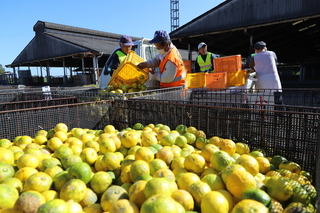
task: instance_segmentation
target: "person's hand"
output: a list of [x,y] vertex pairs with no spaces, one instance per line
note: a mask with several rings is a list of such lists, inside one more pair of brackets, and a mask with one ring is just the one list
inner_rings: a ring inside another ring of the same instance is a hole
[[150,73],[154,74],[156,71],[156,69],[154,68],[150,68],[149,71]]

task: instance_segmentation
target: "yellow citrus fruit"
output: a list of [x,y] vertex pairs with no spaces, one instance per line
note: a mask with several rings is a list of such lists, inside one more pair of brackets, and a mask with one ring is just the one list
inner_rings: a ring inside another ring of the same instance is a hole
[[85,133],[83,134],[79,137],[79,140],[81,140],[83,144],[89,141],[94,140],[95,136],[94,134]]
[[201,174],[205,168],[206,162],[203,156],[202,156],[198,154],[191,154],[187,156],[186,155],[184,162],[184,168],[188,170],[189,172],[193,172],[197,174]]
[[135,213],[139,213],[139,210],[136,204],[126,199],[122,199],[115,201],[112,205],[109,211],[109,213],[117,213],[122,212]]
[[15,187],[8,185],[4,184],[0,184],[0,210],[7,208],[12,208],[17,200],[18,200],[19,196],[19,192],[18,191]]
[[96,151],[92,148],[88,148],[90,147],[86,148],[85,148],[81,151],[80,156],[83,162],[88,163],[86,164],[92,165],[94,164],[98,157],[98,155]]
[[192,211],[194,208],[194,200],[191,194],[187,191],[180,189],[178,189],[172,193],[172,198],[183,206],[186,211]]
[[104,127],[104,132],[107,133],[115,133],[116,131],[115,127],[112,125],[108,125]]
[[151,175],[152,175],[158,170],[162,168],[168,168],[167,163],[160,159],[153,159],[153,160],[149,162],[150,174]]
[[181,135],[180,135],[176,137],[175,142],[176,145],[182,148],[186,145],[187,145],[187,138],[185,136]]
[[134,182],[132,181],[130,173],[131,169],[131,165],[129,165],[121,169],[121,173],[120,176],[122,183],[130,183]]
[[15,171],[13,166],[9,164],[5,163],[0,163],[0,183],[7,179],[8,178],[12,178],[14,175]]
[[100,141],[99,146],[100,153],[105,154],[109,152],[115,152],[117,149],[115,142],[112,140],[114,139],[112,139],[108,137],[109,138],[104,138]]
[[7,178],[0,183],[4,184],[9,185],[17,189],[19,193],[21,193],[23,186],[23,184],[21,180],[17,178],[13,177],[9,178]]
[[99,171],[95,173],[94,174],[90,181],[90,186],[93,191],[97,194],[99,195],[103,193],[112,183],[112,179],[108,172],[103,171]]
[[174,157],[174,158],[180,156],[181,156],[181,152],[182,150],[179,146],[175,145],[171,146],[171,149],[173,153]]
[[64,158],[61,160],[62,166],[64,169],[68,169],[69,167],[75,163],[80,162],[82,162],[82,158],[80,156],[76,155],[72,154],[74,155],[67,156],[69,157]]
[[259,172],[263,174],[266,174],[269,170],[270,172],[270,164],[269,160],[265,157],[261,157],[262,156],[254,158],[256,159],[259,165]]
[[37,173],[38,171],[37,169],[30,167],[24,167],[20,169],[15,173],[14,177],[19,179],[20,181],[24,182],[33,174]]
[[15,145],[23,149],[29,144],[31,144],[33,142],[33,138],[27,135],[22,135],[24,136],[19,137],[19,139],[15,141],[14,140],[14,145]]
[[242,165],[246,170],[254,176],[258,174],[259,172],[259,164],[257,160],[252,156],[247,154],[243,154],[237,159],[235,163],[238,164]]
[[119,158],[117,154],[113,153],[109,152],[111,153],[108,153],[104,154],[103,158],[101,160],[101,164],[105,171],[108,170],[112,171],[113,170],[114,170],[120,166],[120,162],[121,163]]
[[63,187],[69,180],[69,178],[68,171],[64,171],[59,173],[53,178],[53,187],[55,190],[56,191],[60,193],[60,192]]
[[56,158],[52,157],[52,158],[45,159],[42,161],[41,162],[38,167],[39,171],[40,171],[44,172],[45,170],[45,169],[58,165],[58,166],[62,166],[60,160]]
[[66,133],[68,132],[68,126],[64,123],[59,123],[55,125],[54,128],[54,132],[61,131],[62,131]]
[[273,176],[269,178],[268,178],[265,185],[267,190],[266,190],[270,196],[276,199],[277,201],[282,202],[286,201],[291,197],[293,193],[293,189],[289,181],[290,179],[280,176]]
[[153,160],[155,156],[153,152],[150,148],[146,147],[140,147],[140,148],[136,150],[135,155],[135,159],[138,160],[143,160],[147,162],[148,163]]
[[74,146],[78,146],[83,147],[83,143],[84,144],[80,139],[73,137],[69,137],[65,142],[65,144],[68,144],[70,148],[71,147]]
[[71,148],[66,146],[62,146],[58,147],[55,151],[54,150],[53,157],[57,158],[61,160],[68,157],[68,156],[73,155],[73,152]]
[[55,199],[48,201],[39,207],[37,213],[44,213],[53,212],[66,213],[70,213],[70,208],[66,201],[56,198],[58,199]]
[[92,141],[87,141],[83,146],[83,148],[92,148],[97,152],[99,152],[100,148],[99,146],[100,146],[98,142],[96,141],[90,140]]
[[44,196],[39,192],[38,191],[28,190],[30,191],[23,192],[19,197],[14,206],[14,212],[18,213],[23,212],[36,212],[40,206],[46,202],[46,200]]
[[230,193],[236,197],[236,198],[241,199],[242,194],[247,190],[249,189],[256,188],[256,182],[254,178],[250,173],[246,171],[239,170],[233,172],[227,176],[226,185],[226,187]]
[[46,130],[40,129],[42,130],[38,130],[35,134],[35,137],[40,135],[47,136],[48,132]]
[[123,188],[120,186],[114,185],[112,186],[111,186],[102,194],[100,203],[103,210],[107,212],[109,211],[113,203],[121,199],[129,199],[128,192]]
[[54,133],[53,137],[57,137],[63,142],[65,142],[67,140],[68,136],[66,132],[62,131],[58,131]]
[[196,139],[196,138],[195,134],[194,134],[190,132],[187,132],[184,134],[183,135],[185,138],[186,136],[187,142],[189,145],[193,145],[195,143]]
[[217,191],[210,191],[203,196],[201,204],[201,212],[204,213],[213,213],[211,212],[220,213],[228,213],[229,211],[229,205],[228,201],[224,196],[223,194]]
[[86,188],[85,194],[82,200],[79,202],[80,204],[83,208],[92,204],[96,203],[98,199],[98,197],[96,193],[91,189],[90,188]]
[[155,194],[157,195],[152,196],[145,201],[142,205],[140,211],[140,213],[166,213],[171,212],[178,213],[182,213],[186,212],[182,205],[176,201],[170,196],[166,194]]
[[74,155],[76,155],[80,156],[82,149],[82,147],[78,145],[74,145],[70,146],[70,147]]
[[171,146],[175,144],[176,137],[172,134],[166,134],[168,135],[163,135],[160,139],[160,141],[159,139],[161,145],[164,146]]
[[79,138],[81,135],[85,133],[85,131],[81,128],[73,128],[71,131],[71,132],[73,136],[74,137]]
[[231,209],[232,210],[234,205],[235,205],[234,197],[229,191],[225,190],[216,190],[219,192],[224,195],[224,196],[227,200],[229,205],[229,213]]
[[40,162],[42,161],[44,157],[42,156],[43,154],[41,150],[41,148],[28,148],[28,145],[24,151],[25,154],[32,154],[38,157],[38,158]]
[[152,196],[158,194],[165,194],[171,196],[171,195],[173,191],[173,184],[174,182],[166,178],[153,178],[149,180],[145,186],[144,190],[144,194],[147,199]]
[[202,136],[198,137],[197,138],[195,142],[196,149],[197,148],[201,150],[204,148],[207,143],[207,139],[204,137],[200,137]]
[[169,135],[169,132],[168,131],[163,129],[159,129],[159,131],[157,133],[157,140],[160,141],[163,136],[168,135]]
[[200,207],[202,199],[203,199],[204,195],[205,195],[212,190],[211,189],[209,185],[207,183],[200,180],[196,181],[189,186],[187,191],[193,196],[195,203],[196,206],[199,207]]
[[82,207],[79,203],[72,200],[68,200],[66,203],[68,204],[70,211],[71,212],[77,213],[81,213],[83,212],[83,208]]
[[12,151],[14,153],[18,151],[22,151],[24,150],[17,146],[11,146],[8,148],[7,149]]
[[33,174],[25,181],[24,186],[24,191],[32,190],[37,191],[41,193],[45,191],[49,190],[53,182],[52,177],[47,174],[43,172],[38,172],[34,174]]
[[137,132],[132,130],[132,131],[125,132],[121,137],[121,143],[124,147],[129,148],[130,148],[136,145],[141,142],[141,138],[139,134]]
[[85,183],[82,180],[78,179],[71,179],[63,186],[60,192],[60,198],[64,200],[65,201],[67,201],[71,199],[77,202],[79,202],[84,198],[86,191],[87,188]]
[[5,149],[7,148],[0,147],[0,154],[1,158],[0,159],[0,163],[6,163],[12,165],[14,165],[14,153],[9,149]]
[[60,138],[56,137],[52,137],[52,138],[48,140],[47,145],[50,149],[50,150],[54,152],[55,150],[61,146],[62,146],[63,143]]
[[4,148],[8,148],[14,144],[8,139],[3,138],[1,139],[0,140],[0,147]]
[[162,168],[158,170],[153,174],[152,178],[153,177],[164,177],[170,180],[175,181],[175,176],[173,172],[174,171],[172,171],[168,168]]
[[218,174],[218,172],[211,167],[206,167],[202,173],[200,174],[200,178],[201,178],[208,174]]
[[146,174],[150,174],[150,169],[149,165],[146,161],[140,160],[136,160],[131,164],[130,173],[131,180],[134,182],[139,178],[139,176]]
[[228,166],[221,171],[221,175],[220,175],[224,183],[226,184],[227,179],[227,175],[228,177],[232,172],[240,170],[245,171],[247,170],[241,165],[239,164],[232,164]]
[[214,152],[211,156],[210,158],[210,162],[212,166],[215,170],[219,172],[221,171],[228,166],[232,164],[233,164],[233,162],[232,157],[226,152],[221,150],[216,152]]
[[224,139],[217,136],[214,136],[212,137],[208,140],[209,145],[210,144],[212,144],[218,147],[220,147],[221,141]]
[[267,213],[269,212],[268,208],[261,203],[255,200],[248,199],[245,199],[240,201],[234,206],[234,208],[232,209],[232,213],[247,213],[256,212],[263,213]]
[[137,181],[130,186],[128,194],[129,196],[129,200],[137,205],[138,208],[141,208],[142,203],[143,204],[146,199],[145,195],[144,194],[144,189],[147,182],[146,180],[140,180],[138,181]]
[[201,178],[201,181],[206,182],[210,187],[212,191],[222,190],[225,189],[225,185],[220,176],[216,174],[208,174]]
[[182,189],[188,191],[189,186],[193,183],[200,180],[200,177],[194,173],[190,172],[186,172],[188,173],[183,173],[179,178],[177,184],[179,189]]
[[29,167],[36,168],[38,167],[40,162],[37,156],[30,154],[23,154],[23,155],[19,157],[16,163],[17,163],[17,167],[20,169],[24,167]]
[[104,212],[100,204],[101,203],[94,203],[96,204],[92,204],[84,208],[83,209],[84,212],[91,213],[102,213]]
[[59,193],[57,191],[53,190],[50,190],[42,192],[42,194],[45,198],[46,201],[52,200],[58,198],[59,198]]
[[77,162],[73,164],[68,168],[68,171],[69,179],[79,179],[83,181],[86,185],[91,179],[92,175],[92,170],[90,166],[87,163],[83,162]]
[[179,156],[177,157],[175,157],[172,161],[170,165],[171,170],[175,170],[173,169],[178,168],[180,167],[184,168],[184,165],[185,157]]
[[172,151],[171,147],[162,147],[156,154],[156,158],[159,159],[163,160],[168,166],[169,166],[174,157],[173,151]]
[[219,145],[220,150],[222,150],[226,152],[230,155],[233,155],[235,153],[236,149],[236,144],[230,139],[223,139],[220,143],[220,147]]
[[155,134],[152,133],[154,132],[149,132],[142,134],[141,143],[141,145],[147,147],[158,143],[158,140]]
[[250,149],[248,145],[246,143],[238,142],[234,145],[236,145],[236,150],[235,152],[241,155],[244,154],[248,154],[250,153]]
[[45,170],[44,172],[48,174],[51,178],[54,178],[55,175],[63,171],[65,171],[59,166],[52,166],[54,167],[50,167],[46,169]]

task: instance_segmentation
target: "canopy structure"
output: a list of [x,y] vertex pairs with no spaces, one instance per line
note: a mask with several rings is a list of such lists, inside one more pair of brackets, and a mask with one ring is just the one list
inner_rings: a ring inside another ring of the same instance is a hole
[[201,42],[207,43],[208,49],[215,53],[226,55],[231,55],[240,54],[244,57],[250,55],[253,51],[252,47],[255,42],[262,40],[266,42],[268,49],[273,50],[277,54],[279,62],[283,63],[298,64],[303,64],[318,63],[320,60],[320,0],[271,0],[267,1],[263,0],[226,0],[226,1],[175,30],[170,33],[171,38],[174,44],[179,48],[197,50],[197,45]]
[[[65,71],[68,69],[72,70],[72,69],[84,72],[90,72],[95,76],[94,81],[97,80],[99,73],[99,67],[102,67],[111,53],[119,44],[119,38],[123,35],[87,29],[52,23],[42,21],[38,21],[34,26],[35,36],[10,65],[6,65],[6,67],[14,68],[14,75],[16,80],[16,68],[25,67],[45,67],[47,72],[48,82],[50,82],[50,67],[63,67]],[[134,41],[142,38],[130,36]]]

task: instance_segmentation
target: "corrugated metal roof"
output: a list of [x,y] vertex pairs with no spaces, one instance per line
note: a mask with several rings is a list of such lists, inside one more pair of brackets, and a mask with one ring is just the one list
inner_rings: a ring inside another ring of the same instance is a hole
[[[12,67],[17,66],[39,66],[40,64],[43,66],[50,60],[50,67],[62,67],[61,58],[65,58],[65,65],[68,67],[81,66],[81,60],[76,61],[72,60],[73,56],[90,53],[98,55],[102,54],[104,55],[101,59],[101,67],[111,53],[119,44],[119,38],[123,35],[105,32],[70,26],[47,22],[39,21],[34,25],[35,36],[11,64],[6,66]],[[88,61],[89,65],[84,65],[88,67],[92,66],[92,58],[84,62]],[[142,38],[136,37],[131,36],[132,40],[138,40]]]
[[191,50],[197,50],[197,45],[203,41],[207,43],[209,51],[226,55],[240,54],[246,57],[252,52],[252,44],[259,40],[264,40],[267,44],[269,49],[275,51],[278,56],[280,62],[295,63],[312,63],[320,60],[320,0],[315,0],[227,0],[219,5],[170,33],[173,43],[179,48],[186,48],[189,43]]

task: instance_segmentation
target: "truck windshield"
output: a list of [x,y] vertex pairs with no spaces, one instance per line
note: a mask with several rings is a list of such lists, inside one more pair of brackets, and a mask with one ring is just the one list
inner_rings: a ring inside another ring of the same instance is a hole
[[146,60],[148,60],[154,58],[157,53],[156,47],[153,45],[149,45],[145,47],[145,52],[146,56],[145,54]]

